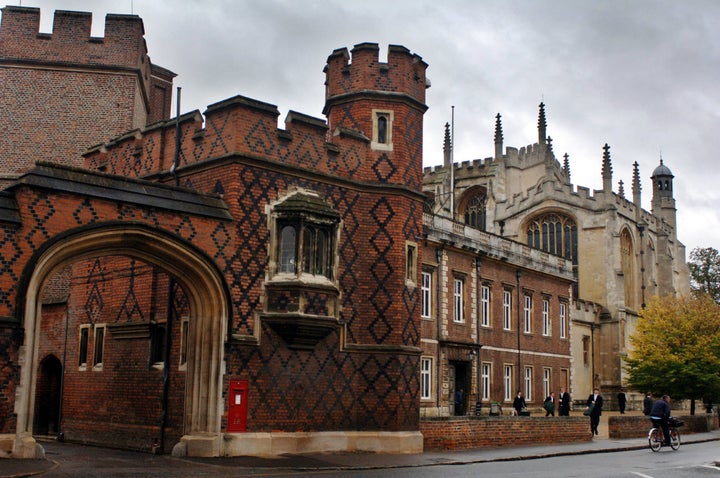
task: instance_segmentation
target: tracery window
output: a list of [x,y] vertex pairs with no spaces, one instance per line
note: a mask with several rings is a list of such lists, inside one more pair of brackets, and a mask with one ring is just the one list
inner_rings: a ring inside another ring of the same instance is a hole
[[573,219],[562,214],[556,213],[551,213],[538,216],[530,221],[527,227],[527,244],[531,247],[545,251],[572,260],[573,264],[577,265],[577,227]]
[[478,193],[471,197],[468,202],[465,209],[465,224],[472,227],[483,231],[486,230],[486,214],[487,196],[483,191],[482,193]]
[[636,278],[635,265],[635,256],[632,236],[627,229],[622,229],[620,236],[621,260],[621,268],[623,276],[625,303],[628,307],[637,308]]

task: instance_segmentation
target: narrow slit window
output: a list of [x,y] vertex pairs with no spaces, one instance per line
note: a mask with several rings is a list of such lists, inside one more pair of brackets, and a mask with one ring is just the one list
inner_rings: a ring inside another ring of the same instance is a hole
[[81,327],[80,331],[79,342],[79,354],[78,363],[79,367],[87,367],[88,352],[89,332],[89,325]]
[[383,115],[379,115],[377,121],[378,133],[378,137],[377,142],[381,144],[387,144],[388,120],[387,116]]
[[102,368],[103,363],[104,347],[105,330],[105,326],[96,326],[95,330],[94,341],[94,345],[93,364],[94,368]]

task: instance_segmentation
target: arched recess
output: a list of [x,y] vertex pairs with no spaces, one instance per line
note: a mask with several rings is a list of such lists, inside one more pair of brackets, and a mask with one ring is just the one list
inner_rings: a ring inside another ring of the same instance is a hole
[[185,396],[183,449],[190,455],[217,456],[221,453],[222,373],[224,344],[226,340],[230,309],[229,293],[222,275],[210,258],[199,249],[177,237],[142,224],[106,223],[70,231],[53,239],[34,255],[26,267],[21,282],[18,307],[22,312],[25,332],[24,344],[20,352],[22,363],[16,404],[17,428],[13,456],[22,457],[33,457],[37,455],[37,446],[32,436],[35,389],[37,380],[38,340],[40,328],[41,305],[40,294],[53,273],[76,261],[103,256],[123,256],[137,258],[157,266],[177,280],[188,296],[190,315],[188,335],[187,375]]
[[575,267],[578,263],[578,232],[577,223],[573,216],[561,210],[550,209],[539,212],[526,220],[523,228],[526,236],[528,246],[561,256],[572,261]]
[[458,212],[464,223],[469,226],[482,231],[485,231],[487,227],[487,189],[483,186],[473,186],[463,193],[458,205]]
[[624,299],[626,306],[631,308],[637,310],[638,297],[636,284],[637,282],[637,274],[635,264],[635,249],[633,237],[628,228],[623,228],[620,233],[620,249],[621,269],[623,273]]

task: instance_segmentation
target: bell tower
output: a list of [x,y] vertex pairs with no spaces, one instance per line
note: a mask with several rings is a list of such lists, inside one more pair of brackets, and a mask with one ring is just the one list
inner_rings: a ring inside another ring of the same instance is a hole
[[660,164],[653,172],[651,178],[653,186],[652,207],[652,213],[661,218],[675,230],[676,226],[676,209],[675,200],[673,194],[673,175],[670,169],[664,165],[662,158]]

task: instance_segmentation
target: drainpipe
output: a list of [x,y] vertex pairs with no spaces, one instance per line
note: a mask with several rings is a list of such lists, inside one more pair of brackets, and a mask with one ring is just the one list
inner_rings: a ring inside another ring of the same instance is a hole
[[436,292],[436,315],[437,337],[436,335],[437,343],[436,378],[436,401],[439,415],[441,400],[441,352],[440,348],[441,332],[441,281],[443,249],[437,247],[436,251],[437,269]]
[[174,312],[173,308],[174,302],[174,296],[173,292],[175,287],[175,282],[174,278],[170,277],[168,287],[167,314],[167,318],[165,336],[165,348],[163,372],[163,380],[162,407],[160,429],[160,439],[159,450],[156,450],[156,453],[160,454],[164,453],[165,445],[165,434],[167,423],[167,419],[169,403],[169,377],[171,365],[170,358],[171,358],[172,332],[172,324]]
[[480,411],[482,406],[481,385],[481,372],[480,368],[481,364],[480,356],[481,346],[480,340],[481,322],[481,301],[482,303],[481,288],[482,284],[480,275],[481,269],[481,262],[478,256],[475,261],[477,283],[476,288],[476,329],[477,343],[476,366],[476,415],[480,415]]

